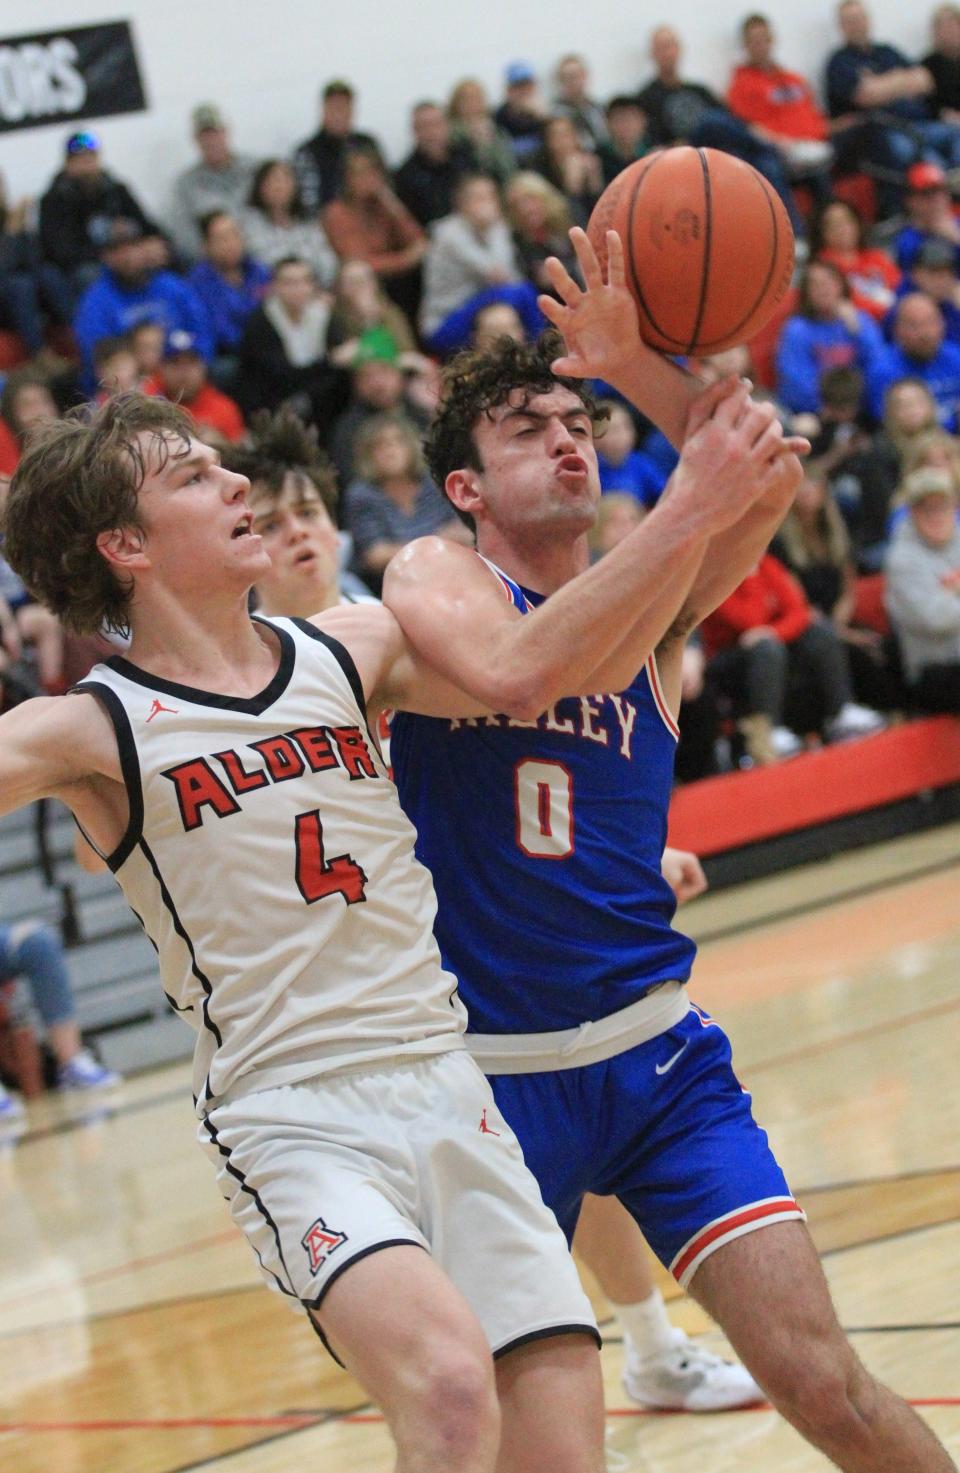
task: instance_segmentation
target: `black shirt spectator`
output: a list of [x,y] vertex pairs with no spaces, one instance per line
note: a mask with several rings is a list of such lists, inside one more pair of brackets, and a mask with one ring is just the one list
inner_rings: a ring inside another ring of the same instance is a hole
[[64,166],[39,202],[39,233],[43,257],[73,278],[79,268],[87,267],[87,280],[99,272],[99,254],[105,232],[104,222],[119,218],[136,220],[144,237],[161,237],[160,229],[148,216],[127,186],[102,167],[99,141],[93,133],[84,132],[72,134],[67,141]]
[[448,118],[440,106],[432,102],[422,102],[413,107],[412,126],[416,147],[395,172],[394,184],[397,195],[418,222],[424,226],[451,213],[454,208],[453,195],[457,183],[465,174],[476,171],[477,163],[474,150],[465,139],[451,140]]
[[365,148],[381,154],[378,142],[372,135],[353,130],[354,91],[350,84],[341,80],[333,80],[325,86],[322,96],[321,128],[295,150],[294,164],[304,206],[313,213],[341,194],[344,160],[348,149]]
[[960,9],[951,5],[942,5],[935,11],[932,19],[934,48],[921,62],[933,77],[935,86],[930,102],[933,110],[943,121],[960,122]]
[[528,164],[532,156],[541,146],[541,126],[548,112],[540,96],[535,72],[527,62],[518,61],[510,64],[505,72],[506,92],[505,100],[493,115],[497,126],[508,138],[517,164],[521,166]]

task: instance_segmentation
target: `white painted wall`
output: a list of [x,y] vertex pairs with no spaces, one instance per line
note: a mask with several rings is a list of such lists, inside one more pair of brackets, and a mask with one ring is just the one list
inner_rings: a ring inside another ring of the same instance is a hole
[[[342,75],[353,81],[359,96],[358,126],[379,135],[394,163],[408,151],[408,105],[422,97],[445,98],[453,82],[468,74],[480,78],[499,101],[504,63],[526,58],[546,76],[561,53],[577,49],[591,62],[596,97],[634,90],[651,75],[645,52],[651,28],[665,19],[677,27],[686,44],[685,73],[722,91],[737,53],[736,32],[741,17],[756,7],[772,15],[780,40],[780,58],[820,83],[824,59],[837,42],[832,0],[772,0],[755,6],[750,0],[681,0],[635,8],[619,0],[335,0],[123,0],[107,9],[85,0],[0,0],[0,35],[126,19],[132,21],[148,102],[148,112],[82,123],[101,134],[108,168],[131,183],[148,207],[163,211],[173,175],[195,159],[186,119],[197,101],[216,100],[232,121],[235,146],[257,156],[284,153],[316,129],[318,91],[325,80]],[[12,197],[41,194],[60,163],[67,127],[55,124],[0,136],[0,164]],[[875,34],[917,56],[927,49],[929,5],[915,11],[893,0],[874,0]]]

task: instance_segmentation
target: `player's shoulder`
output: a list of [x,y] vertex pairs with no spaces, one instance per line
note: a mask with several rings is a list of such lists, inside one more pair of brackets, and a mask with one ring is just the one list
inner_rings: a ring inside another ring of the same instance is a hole
[[116,735],[108,711],[93,692],[77,691],[65,695],[35,697],[15,707],[1,718],[4,742],[22,745],[53,782],[69,783],[97,775],[111,777],[120,775]]
[[458,595],[487,585],[496,586],[496,576],[473,546],[434,535],[416,539],[404,546],[393,558],[385,573],[383,591],[384,601],[389,605],[397,599],[434,593],[453,593]]

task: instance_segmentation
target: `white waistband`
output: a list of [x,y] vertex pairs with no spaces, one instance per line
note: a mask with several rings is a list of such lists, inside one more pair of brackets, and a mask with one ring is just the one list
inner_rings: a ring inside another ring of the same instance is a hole
[[588,1021],[573,1029],[527,1034],[491,1034],[466,1033],[465,1040],[469,1051],[486,1074],[511,1074],[552,1071],[597,1063],[646,1042],[673,1027],[687,1015],[690,1004],[685,984],[679,981],[668,981],[653,988],[636,1003],[598,1020]]

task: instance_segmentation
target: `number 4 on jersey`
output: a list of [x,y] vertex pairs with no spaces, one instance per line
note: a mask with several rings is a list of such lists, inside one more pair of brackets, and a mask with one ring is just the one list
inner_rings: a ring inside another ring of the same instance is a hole
[[340,855],[328,861],[325,856],[321,816],[317,809],[297,815],[295,823],[296,877],[298,887],[308,905],[339,893],[348,905],[364,901],[367,878],[362,868],[348,855]]

